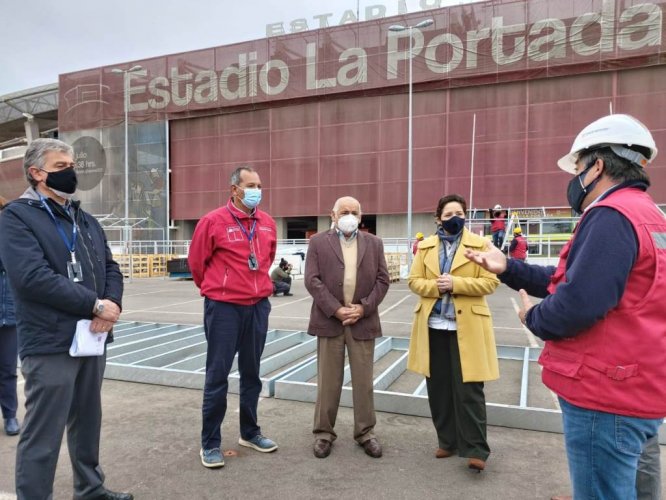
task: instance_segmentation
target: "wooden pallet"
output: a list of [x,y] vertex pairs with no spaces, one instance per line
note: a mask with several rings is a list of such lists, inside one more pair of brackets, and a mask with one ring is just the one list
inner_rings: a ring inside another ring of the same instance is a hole
[[385,253],[390,282],[393,283],[400,281],[400,269],[401,255],[398,253]]

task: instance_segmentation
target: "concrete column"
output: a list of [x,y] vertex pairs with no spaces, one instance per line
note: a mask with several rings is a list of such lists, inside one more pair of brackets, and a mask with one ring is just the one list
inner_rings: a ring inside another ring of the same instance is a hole
[[331,220],[330,216],[319,216],[317,220],[317,231],[320,232],[326,231],[330,229],[331,224]]
[[281,217],[277,217],[279,218],[275,218],[276,226],[276,236],[278,240],[281,239],[286,239],[287,237],[287,226],[285,218]]
[[29,145],[34,139],[38,139],[40,137],[39,132],[39,127],[37,123],[31,115],[28,117],[26,117],[26,122],[25,120],[24,125],[27,141]]

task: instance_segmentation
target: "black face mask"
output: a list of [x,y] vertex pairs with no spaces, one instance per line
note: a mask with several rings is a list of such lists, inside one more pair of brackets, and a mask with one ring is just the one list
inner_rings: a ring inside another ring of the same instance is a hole
[[583,186],[583,178],[589,170],[594,164],[594,162],[584,169],[584,171],[574,177],[569,183],[567,190],[567,198],[570,205],[576,214],[582,214],[582,204],[587,194],[593,189],[600,179],[599,177],[593,181],[587,186]]
[[454,216],[444,221],[443,220],[441,226],[446,232],[451,235],[457,235],[463,229],[465,222],[465,218],[457,216]]
[[48,176],[46,180],[46,185],[50,188],[57,191],[68,194],[73,194],[76,190],[78,182],[76,172],[73,166],[56,172],[47,172]]

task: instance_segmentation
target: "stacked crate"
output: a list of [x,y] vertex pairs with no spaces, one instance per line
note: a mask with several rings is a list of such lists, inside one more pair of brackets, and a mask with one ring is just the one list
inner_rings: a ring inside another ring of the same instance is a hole
[[163,277],[167,275],[167,261],[173,256],[164,254],[157,254],[153,255],[150,255],[149,263],[149,267],[150,277]]
[[130,278],[130,261],[131,263],[132,269],[131,278],[139,278],[150,277],[150,260],[152,256],[148,255],[134,254],[131,255],[127,254],[114,254],[113,258],[119,265],[121,272],[125,278]]
[[398,253],[387,253],[385,254],[389,276],[391,283],[400,281],[400,269],[401,255]]

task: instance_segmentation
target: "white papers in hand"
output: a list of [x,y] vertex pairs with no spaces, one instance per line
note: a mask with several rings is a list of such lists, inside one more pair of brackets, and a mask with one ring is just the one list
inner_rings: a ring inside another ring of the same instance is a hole
[[108,332],[98,333],[94,333],[90,331],[91,320],[78,320],[75,334],[69,352],[70,356],[74,357],[95,356],[100,356],[104,354],[105,343]]

